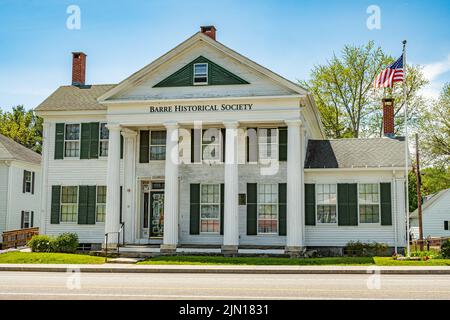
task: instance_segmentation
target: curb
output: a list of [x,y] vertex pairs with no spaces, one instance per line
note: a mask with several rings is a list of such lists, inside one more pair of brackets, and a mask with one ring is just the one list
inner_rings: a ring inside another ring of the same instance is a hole
[[423,268],[421,267],[415,268],[399,267],[401,268],[391,267],[384,267],[370,266],[350,268],[346,267],[322,268],[313,267],[301,268],[269,268],[253,267],[239,268],[217,267],[174,267],[156,266],[152,267],[142,266],[116,266],[112,267],[108,266],[91,266],[69,265],[60,266],[52,265],[41,266],[21,265],[0,265],[0,272],[71,272],[94,273],[199,273],[208,274],[206,273],[217,274],[368,274],[403,275],[450,275],[450,267]]

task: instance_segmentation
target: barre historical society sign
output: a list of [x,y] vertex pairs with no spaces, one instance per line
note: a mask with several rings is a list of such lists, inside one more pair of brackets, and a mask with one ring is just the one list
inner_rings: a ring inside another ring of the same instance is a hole
[[207,104],[203,105],[178,105],[156,106],[149,106],[149,113],[160,113],[181,112],[204,112],[227,111],[247,111],[252,110],[253,104]]

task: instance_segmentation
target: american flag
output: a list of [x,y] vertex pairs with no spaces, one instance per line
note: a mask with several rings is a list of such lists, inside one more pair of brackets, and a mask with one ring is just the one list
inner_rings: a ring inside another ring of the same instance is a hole
[[392,87],[395,82],[401,82],[404,80],[403,59],[403,53],[398,59],[390,65],[377,76],[373,85],[377,88],[386,87]]

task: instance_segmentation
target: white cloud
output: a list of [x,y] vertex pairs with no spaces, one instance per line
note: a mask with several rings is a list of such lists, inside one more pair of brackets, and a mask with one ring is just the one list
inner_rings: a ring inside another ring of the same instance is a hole
[[421,94],[427,98],[431,98],[435,99],[438,98],[442,88],[444,84],[442,81],[435,81],[438,77],[450,71],[450,54],[443,60],[434,62],[424,65],[422,71],[424,76],[430,83],[421,90]]

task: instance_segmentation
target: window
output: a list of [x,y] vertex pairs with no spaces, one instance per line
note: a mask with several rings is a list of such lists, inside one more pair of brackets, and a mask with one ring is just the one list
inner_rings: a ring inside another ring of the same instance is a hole
[[278,160],[278,129],[274,128],[258,128],[258,140],[259,160]]
[[66,124],[65,127],[65,151],[64,156],[67,157],[79,157],[80,149],[80,124]]
[[201,184],[200,213],[200,233],[220,233],[220,184]]
[[359,184],[359,195],[358,199],[359,205],[359,211],[360,223],[379,223],[380,219],[379,189],[379,184]]
[[194,85],[197,85],[208,84],[208,64],[206,63],[197,63],[193,65],[194,69],[194,80],[193,78]]
[[150,160],[165,160],[166,150],[166,131],[151,131],[150,146]]
[[22,211],[22,215],[21,219],[22,223],[21,225],[21,229],[24,229],[33,227],[32,224],[31,219],[32,221],[31,215],[32,217],[32,212],[28,211]]
[[24,183],[23,190],[24,188],[24,193],[31,193],[32,191],[32,172],[25,170],[24,171]]
[[97,186],[96,199],[96,222],[103,222],[105,221],[106,207],[106,186]]
[[99,135],[99,156],[103,156],[104,157],[108,156],[108,147],[109,131],[107,127],[106,128],[106,123],[101,123],[99,129],[100,130]]
[[336,211],[337,212],[336,206],[337,200],[337,191],[336,193],[337,188],[335,184],[317,184],[317,223],[337,223]]
[[258,234],[278,234],[278,184],[258,184],[258,195],[257,199],[258,203]]
[[215,128],[211,128],[203,131],[202,140],[202,155],[203,160],[211,160],[220,161],[220,139],[221,133],[219,129]]
[[78,206],[78,186],[62,186],[61,191],[61,222],[77,222]]

